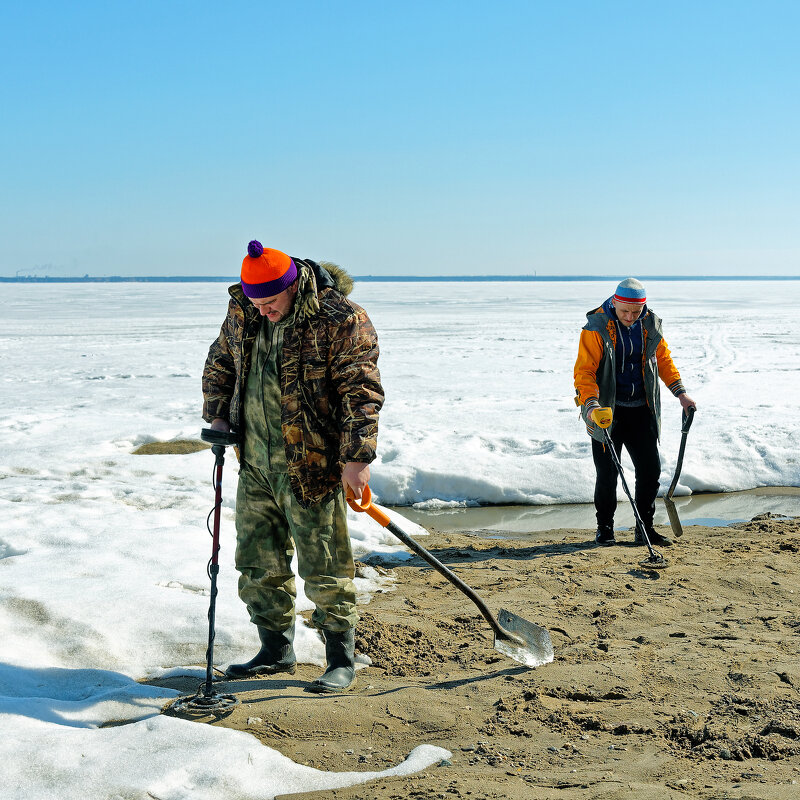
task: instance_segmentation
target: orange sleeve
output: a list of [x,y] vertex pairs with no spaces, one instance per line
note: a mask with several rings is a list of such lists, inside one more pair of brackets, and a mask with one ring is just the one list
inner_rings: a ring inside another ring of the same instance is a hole
[[596,376],[598,367],[603,354],[603,343],[600,335],[597,331],[581,330],[578,354],[574,369],[574,383],[581,406],[590,398],[599,398],[599,389]]
[[656,355],[659,377],[674,395],[678,390],[683,391],[683,388],[680,374],[675,366],[665,339],[662,338],[657,347],[656,351]]

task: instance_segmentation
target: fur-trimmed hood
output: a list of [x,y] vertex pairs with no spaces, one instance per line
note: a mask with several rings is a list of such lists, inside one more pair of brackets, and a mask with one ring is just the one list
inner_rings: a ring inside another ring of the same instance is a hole
[[335,288],[344,295],[347,296],[351,293],[354,287],[354,282],[352,278],[346,270],[340,266],[332,262],[326,261],[321,261],[317,263],[321,269],[327,272],[333,281]]
[[350,275],[341,267],[335,263],[324,261],[318,263],[308,259],[299,259],[293,258],[298,270],[298,294],[296,302],[296,307],[300,316],[311,317],[319,313],[320,305],[320,293],[327,289],[333,289],[346,296],[353,290],[354,282]]

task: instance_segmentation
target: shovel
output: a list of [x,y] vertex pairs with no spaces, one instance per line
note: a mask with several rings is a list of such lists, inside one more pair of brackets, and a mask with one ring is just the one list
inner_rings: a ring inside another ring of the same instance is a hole
[[694,414],[696,410],[694,406],[690,406],[683,414],[682,426],[681,430],[682,434],[676,468],[671,484],[665,497],[664,502],[668,515],[672,530],[676,537],[683,536],[683,531],[680,519],[674,502],[672,498],[675,489],[681,472],[685,449],[687,436],[692,423]]
[[503,609],[499,613],[499,622],[475,591],[394,523],[389,518],[384,512],[372,504],[370,486],[365,486],[359,503],[348,490],[347,502],[355,512],[365,512],[381,525],[387,529],[406,546],[435,569],[471,600],[476,605],[495,634],[494,645],[495,649],[518,662],[530,667],[540,666],[553,661],[554,655],[551,639],[547,630]]

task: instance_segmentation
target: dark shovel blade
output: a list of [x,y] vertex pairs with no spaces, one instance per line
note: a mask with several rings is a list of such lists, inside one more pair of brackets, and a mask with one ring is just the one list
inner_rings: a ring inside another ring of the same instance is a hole
[[664,500],[664,504],[668,514],[671,528],[675,536],[679,537],[683,535],[682,525],[674,502],[669,494]]
[[501,627],[509,634],[508,638],[495,635],[494,647],[500,652],[517,661],[529,667],[536,667],[552,662],[554,658],[554,653],[551,639],[548,631],[544,628],[534,624],[502,608],[498,615],[498,621]]

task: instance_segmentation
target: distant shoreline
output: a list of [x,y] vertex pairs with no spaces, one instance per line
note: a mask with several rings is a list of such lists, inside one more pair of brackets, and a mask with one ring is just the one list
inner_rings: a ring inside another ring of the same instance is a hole
[[[619,275],[594,276],[590,275],[568,276],[507,275],[499,276],[482,275],[478,276],[394,276],[354,275],[352,280],[364,282],[569,282],[588,281],[605,282],[619,280]],[[0,283],[120,283],[139,282],[172,283],[211,282],[238,283],[238,276],[145,276],[69,277],[44,277],[28,276],[0,277]],[[642,275],[642,279],[648,281],[781,281],[800,280],[800,276],[690,276]]]

